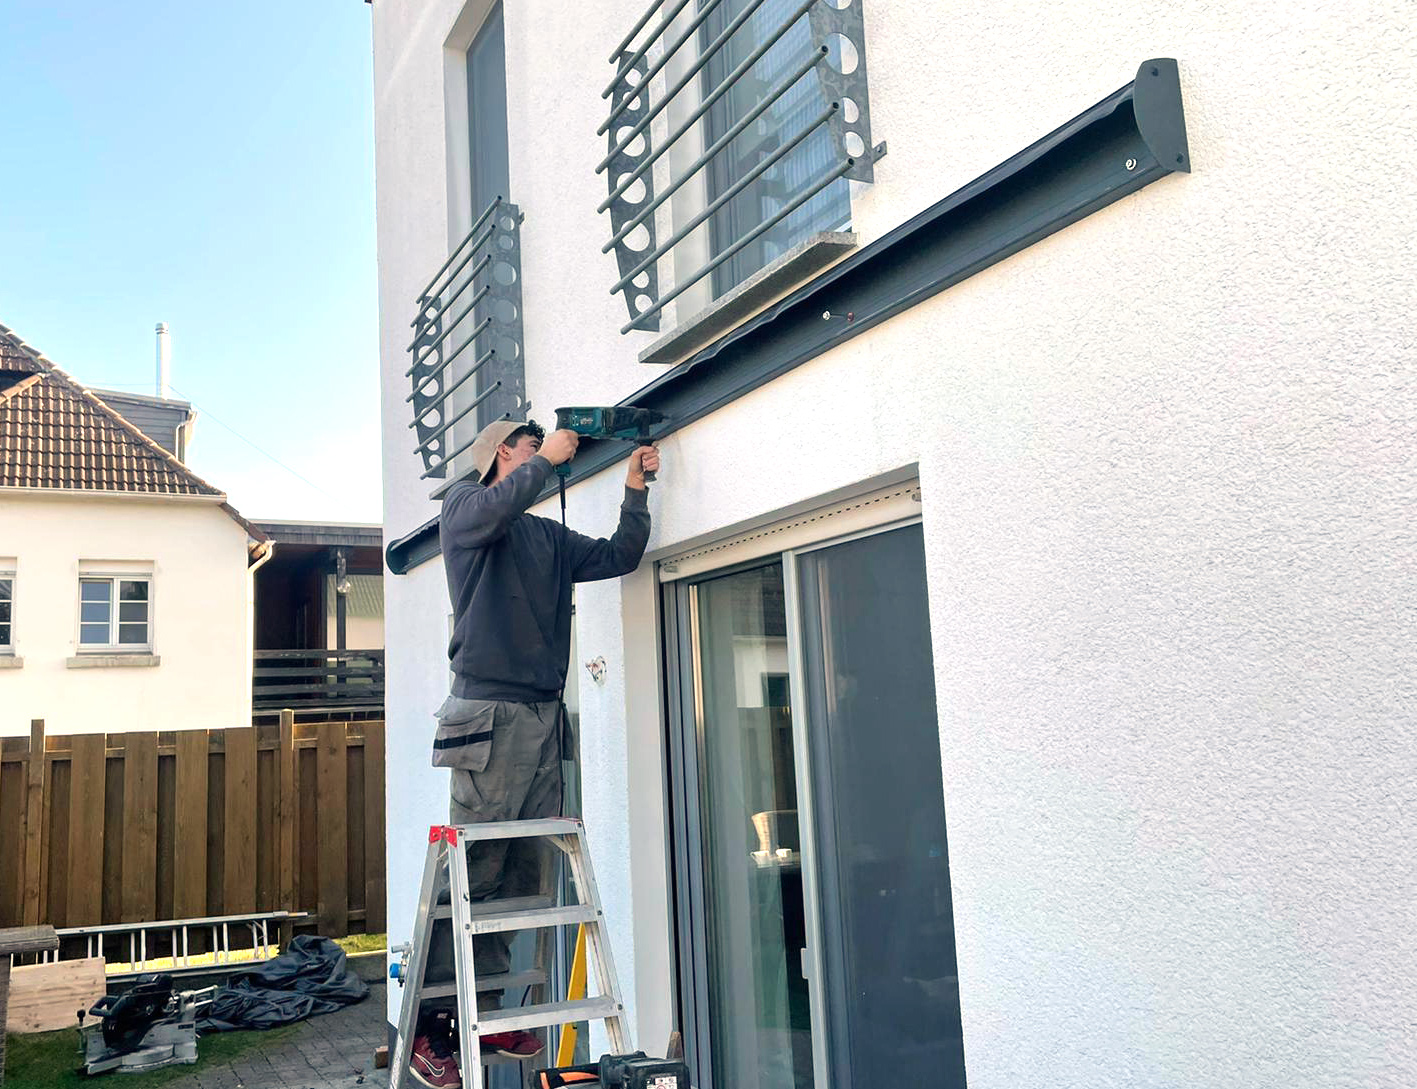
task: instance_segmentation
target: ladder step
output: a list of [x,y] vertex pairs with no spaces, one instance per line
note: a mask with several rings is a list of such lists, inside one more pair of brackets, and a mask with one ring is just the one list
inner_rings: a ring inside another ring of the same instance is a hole
[[[515,990],[526,987],[543,985],[548,982],[548,972],[537,970],[531,970],[523,972],[486,976],[478,980],[476,989],[479,993],[500,990]],[[421,1000],[452,997],[457,994],[457,986],[455,980],[446,982],[425,984],[420,993]]]
[[468,910],[471,917],[476,918],[500,912],[505,912],[549,909],[558,906],[558,900],[554,895],[515,897],[474,902],[469,904]]
[[[475,902],[469,905],[468,914],[474,918],[516,911],[527,911],[551,908],[557,904],[557,899],[552,896],[527,896]],[[450,903],[438,903],[431,912],[432,919],[450,919],[452,914]]]
[[528,1029],[619,1017],[624,1013],[612,997],[602,996],[584,1000],[510,1008],[480,1013],[478,1031],[482,1034]]
[[546,818],[546,819],[488,823],[455,826],[460,840],[481,841],[497,839],[539,837],[557,835],[578,835],[583,827],[582,821],[572,818]]
[[594,922],[598,921],[598,913],[594,907],[581,905],[567,907],[499,912],[491,912],[471,917],[467,928],[474,934],[488,934]]

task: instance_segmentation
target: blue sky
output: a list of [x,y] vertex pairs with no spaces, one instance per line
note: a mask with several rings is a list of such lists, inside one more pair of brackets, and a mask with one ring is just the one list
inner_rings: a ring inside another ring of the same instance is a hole
[[172,387],[202,410],[189,463],[249,517],[380,520],[380,493],[371,59],[368,6],[358,0],[306,0],[267,4],[0,0],[0,321],[88,386],[153,392],[155,322],[168,322],[173,344]]

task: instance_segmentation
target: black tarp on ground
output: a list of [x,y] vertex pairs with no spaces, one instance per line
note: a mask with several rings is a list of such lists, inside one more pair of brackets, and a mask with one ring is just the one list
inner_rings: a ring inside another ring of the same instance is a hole
[[286,952],[250,972],[238,976],[218,990],[206,1018],[198,1024],[200,1034],[241,1029],[266,1029],[298,1021],[313,1015],[331,1012],[366,998],[369,988],[347,966],[345,953],[329,938],[303,935],[293,938]]

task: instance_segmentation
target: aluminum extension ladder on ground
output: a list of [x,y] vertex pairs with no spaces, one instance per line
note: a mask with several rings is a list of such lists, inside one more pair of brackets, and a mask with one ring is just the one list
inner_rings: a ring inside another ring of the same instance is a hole
[[[409,1066],[422,1003],[455,996],[463,1089],[484,1089],[480,1038],[484,1034],[566,1025],[581,1021],[604,1020],[612,1051],[625,1054],[631,1050],[620,992],[581,820],[571,818],[432,827],[415,925],[400,980],[404,987],[396,1044],[390,1063],[390,1089],[408,1089],[415,1084]],[[477,1012],[477,991],[519,985],[515,977],[476,979],[472,937],[479,934],[520,931],[582,923],[601,994],[579,1000]],[[542,838],[565,855],[579,904],[558,905],[544,897],[471,902],[466,848],[469,843],[516,838]],[[454,981],[442,984],[426,982],[435,922],[449,919],[455,968]]]

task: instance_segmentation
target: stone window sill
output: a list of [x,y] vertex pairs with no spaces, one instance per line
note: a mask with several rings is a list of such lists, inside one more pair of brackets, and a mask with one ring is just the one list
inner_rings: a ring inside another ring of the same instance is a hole
[[144,653],[122,653],[118,654],[84,654],[68,658],[65,665],[71,669],[117,667],[154,667],[160,665],[160,656]]
[[859,242],[854,232],[820,232],[801,242],[643,350],[638,357],[640,363],[674,364],[712,343],[776,300],[812,278],[815,274],[853,251]]
[[0,653],[0,670],[22,668],[24,664],[24,658],[7,653]]

